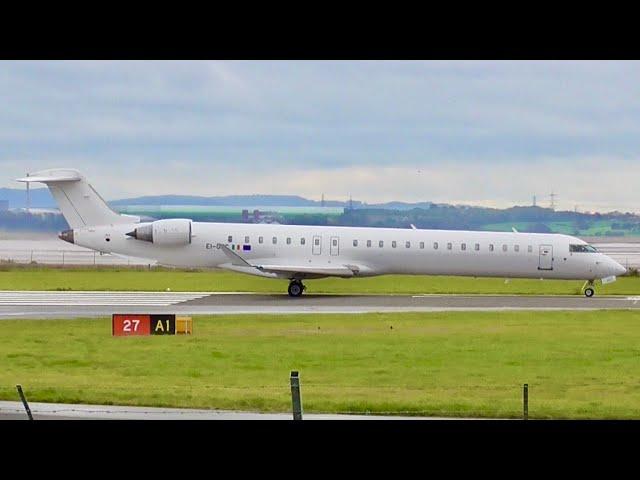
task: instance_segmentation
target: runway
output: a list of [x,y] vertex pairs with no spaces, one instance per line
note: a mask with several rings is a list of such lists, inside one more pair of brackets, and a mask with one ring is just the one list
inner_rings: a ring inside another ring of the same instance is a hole
[[109,316],[114,313],[171,313],[187,315],[257,313],[264,314],[339,313],[459,311],[544,310],[640,309],[640,296],[598,296],[590,298],[576,295],[562,296],[492,295],[305,295],[299,298],[291,298],[284,294],[269,294],[201,292],[41,292],[0,291],[0,319],[23,318],[67,318]]

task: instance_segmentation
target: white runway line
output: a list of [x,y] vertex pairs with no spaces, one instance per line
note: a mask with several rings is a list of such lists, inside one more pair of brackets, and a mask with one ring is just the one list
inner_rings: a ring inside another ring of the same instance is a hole
[[57,306],[61,305],[86,306],[113,306],[118,305],[125,306],[129,305],[136,306],[169,306],[208,296],[208,293],[170,292],[46,292],[24,291],[0,291],[0,305],[9,306]]

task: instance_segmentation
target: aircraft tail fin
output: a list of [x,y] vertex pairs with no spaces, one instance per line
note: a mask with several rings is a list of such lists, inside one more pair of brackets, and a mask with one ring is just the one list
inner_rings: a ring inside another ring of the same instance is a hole
[[115,224],[138,223],[140,218],[127,215],[120,215],[113,211],[102,198],[79,172],[73,169],[49,169],[30,174],[26,177],[16,180],[22,182],[38,182],[46,184],[57,203],[70,228],[80,228],[88,226]]

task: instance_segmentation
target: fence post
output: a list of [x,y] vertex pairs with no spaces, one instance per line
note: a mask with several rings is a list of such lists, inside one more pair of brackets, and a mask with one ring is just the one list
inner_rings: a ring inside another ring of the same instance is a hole
[[524,420],[528,420],[528,384],[524,384],[523,389],[523,418]]
[[22,388],[20,384],[19,383],[16,387],[19,394],[24,407],[28,416],[29,420],[33,420],[33,417],[27,401],[23,392]]
[[290,377],[291,387],[292,400],[293,414],[293,420],[302,420],[302,406],[301,399],[300,386],[299,371],[291,371]]

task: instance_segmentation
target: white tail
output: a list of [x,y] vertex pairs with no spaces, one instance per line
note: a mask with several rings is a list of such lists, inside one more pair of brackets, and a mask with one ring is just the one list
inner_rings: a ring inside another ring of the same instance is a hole
[[139,222],[139,218],[127,215],[120,215],[114,212],[79,172],[73,169],[50,169],[34,173],[17,180],[23,182],[39,182],[47,185],[67,222],[72,229],[99,225],[135,223]]

